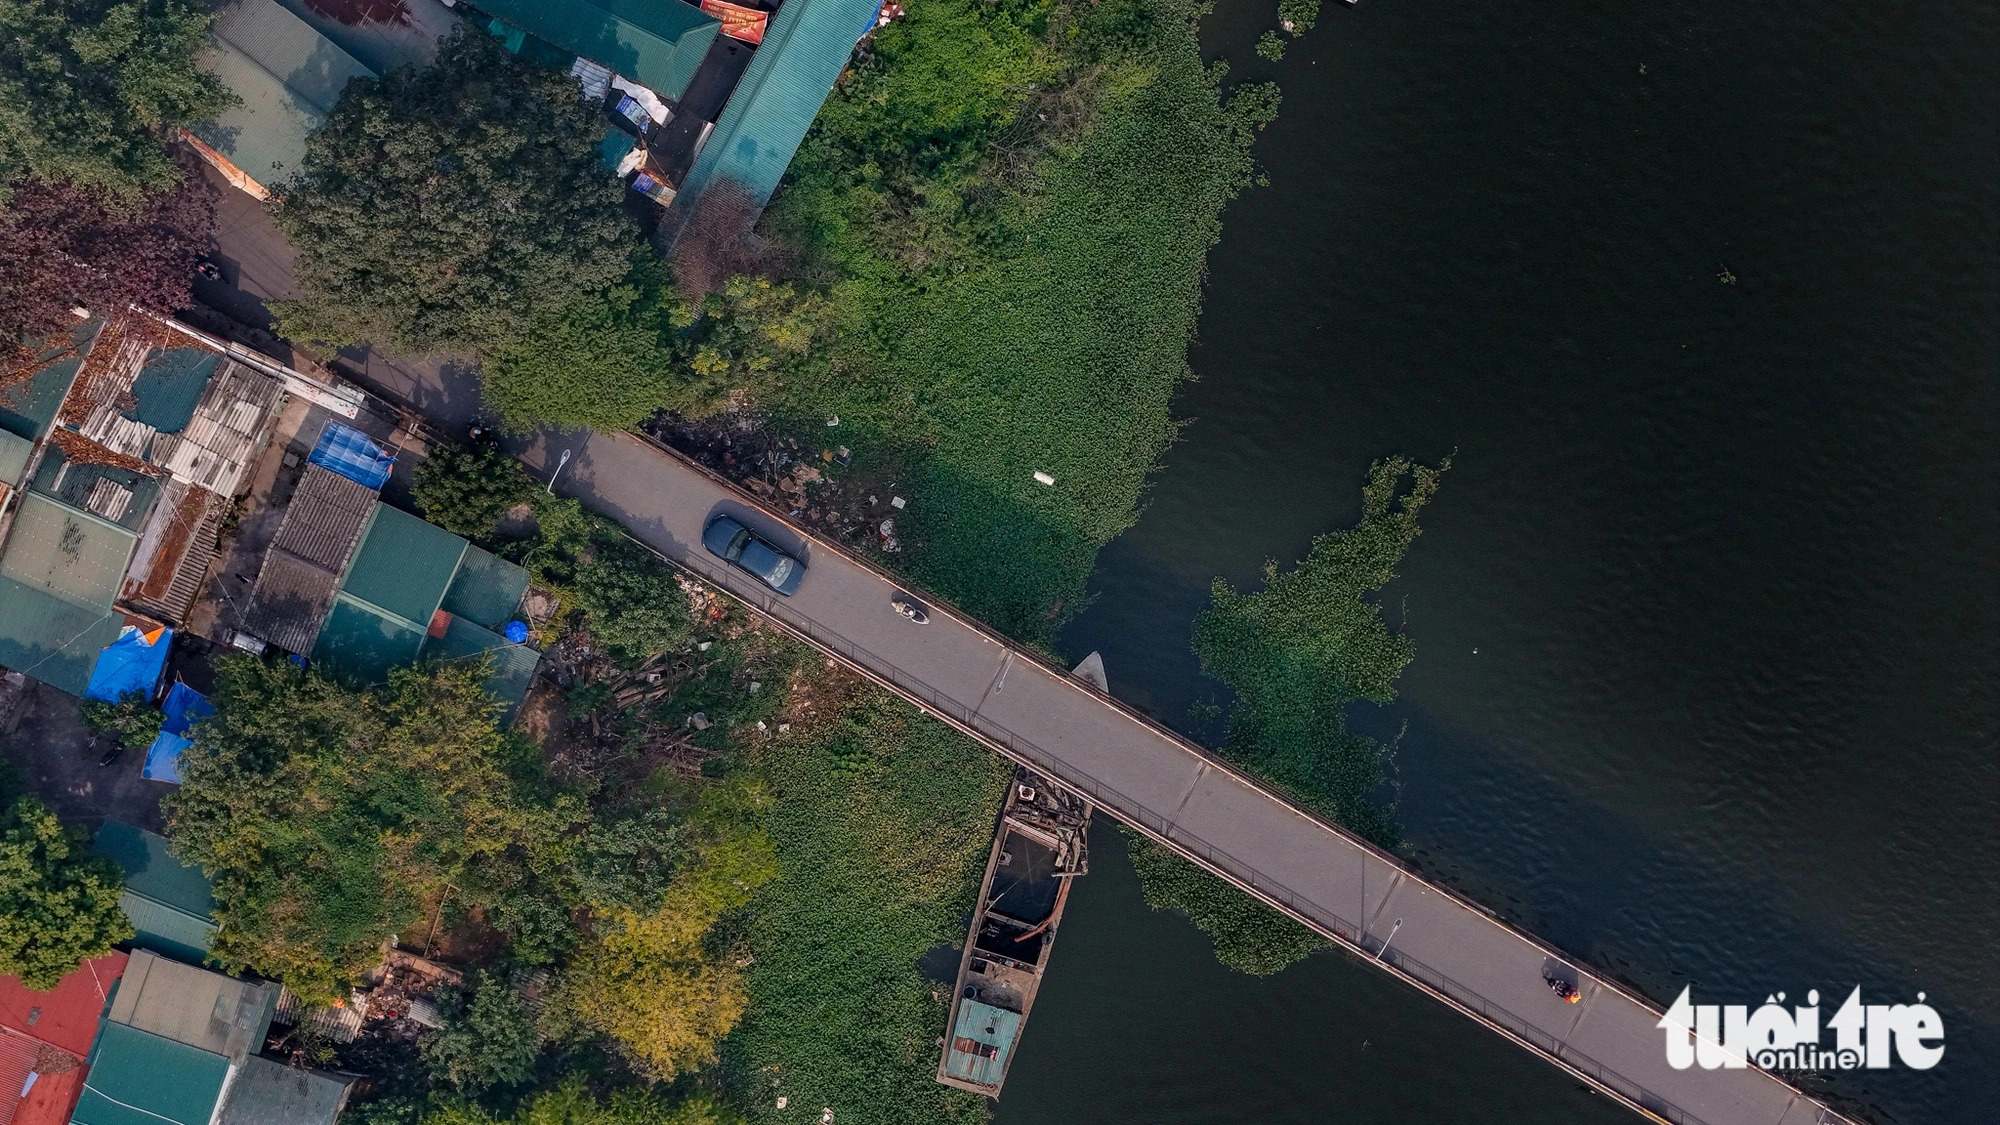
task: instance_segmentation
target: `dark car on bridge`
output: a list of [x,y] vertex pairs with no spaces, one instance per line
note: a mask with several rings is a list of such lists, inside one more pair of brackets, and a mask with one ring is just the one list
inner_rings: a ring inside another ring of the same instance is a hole
[[722,514],[711,520],[704,529],[703,544],[709,552],[762,580],[780,594],[789,596],[798,588],[806,569],[805,564],[756,534],[734,518]]

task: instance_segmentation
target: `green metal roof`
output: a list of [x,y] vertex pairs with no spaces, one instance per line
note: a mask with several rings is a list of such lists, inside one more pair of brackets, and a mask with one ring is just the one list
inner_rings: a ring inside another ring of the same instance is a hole
[[[1022,1022],[1022,1015],[970,999],[960,1001],[952,1039],[947,1046],[945,1069],[947,1074],[966,1081],[989,1086],[998,1085],[1003,1077]],[[992,1054],[960,1049],[961,1041],[969,1041]]]
[[91,676],[103,648],[116,640],[123,628],[123,615],[105,610],[81,607],[40,589],[0,575],[0,666],[18,670],[71,695],[82,696],[89,686]]
[[423,647],[425,632],[412,624],[386,614],[360,600],[340,594],[322,629],[312,654],[314,660],[334,670],[371,684],[386,682],[389,669],[415,663]]
[[136,404],[133,409],[124,412],[126,416],[150,426],[161,433],[176,433],[184,429],[192,418],[201,395],[224,358],[220,353],[204,348],[157,349],[150,353],[132,384],[132,391]]
[[128,890],[120,896],[119,904],[135,931],[131,946],[194,965],[204,962],[218,928],[212,920],[202,918]]
[[[38,441],[47,433],[84,360],[93,346],[105,323],[102,318],[94,317],[72,331],[70,343],[73,353],[57,362],[46,362],[32,377],[0,387],[0,430]],[[56,355],[59,349],[40,349],[44,357]],[[28,341],[24,346],[34,350],[39,344]]]
[[468,544],[466,540],[410,514],[378,502],[359,547],[344,574],[340,590],[415,624],[420,629],[426,629],[452,582]]
[[373,72],[274,0],[237,0],[220,8],[211,28],[211,45],[199,61],[241,101],[215,120],[190,130],[259,184],[268,187],[293,174],[303,162],[307,137],[331,110],[348,81],[356,77],[375,77]]
[[224,1057],[116,1023],[105,1022],[90,1056],[88,1078],[71,1120],[72,1125],[162,1125],[162,1121],[184,1125],[207,1125],[214,1115],[231,1064]]
[[32,440],[5,429],[0,429],[0,483],[12,487],[20,484],[35,445]]
[[880,0],[789,0],[781,6],[684,183],[676,203],[686,221],[703,190],[718,180],[732,180],[748,191],[759,209],[768,201],[863,34],[872,26]]
[[209,880],[198,867],[183,863],[169,852],[167,838],[122,821],[107,819],[97,833],[93,850],[115,860],[125,871],[125,887],[161,903],[202,918],[210,917],[215,905]]
[[489,693],[509,706],[504,719],[511,719],[513,710],[525,696],[539,661],[540,653],[526,646],[510,643],[498,634],[483,628],[462,617],[453,617],[442,637],[427,639],[419,655],[423,660],[456,661],[489,657],[491,663],[485,687]]
[[472,0],[475,7],[567,51],[600,64],[670,99],[680,99],[717,33],[720,22],[695,6],[670,0]]
[[475,546],[468,546],[458,571],[446,593],[442,605],[446,611],[489,629],[497,628],[514,617],[529,583],[529,576],[524,569]]
[[[140,531],[162,492],[159,479],[116,467],[70,463],[60,448],[50,444],[47,448],[28,487],[35,493],[59,501],[76,512],[85,513],[93,487],[102,479],[125,488],[133,494],[123,513],[117,521],[107,521],[134,533]],[[95,513],[86,513],[96,519]]]
[[80,607],[108,613],[117,595],[138,536],[127,529],[35,492],[24,492],[0,560],[0,575],[42,590]]

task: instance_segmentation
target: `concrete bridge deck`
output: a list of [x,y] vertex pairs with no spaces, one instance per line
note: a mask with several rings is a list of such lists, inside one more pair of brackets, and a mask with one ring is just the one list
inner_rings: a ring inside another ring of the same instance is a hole
[[[898,586],[891,577],[802,532],[708,471],[630,435],[594,435],[562,443],[577,450],[554,487],[618,522],[667,559],[737,596],[801,637],[989,746],[1086,794],[1101,808],[1392,973],[1647,1115],[1680,1125],[1827,1125],[1845,1120],[1806,1095],[1757,1069],[1675,1070],[1666,1061],[1658,1009],[1406,870],[1395,858],[1291,805],[1203,750],[1117,701],[1020,651],[974,622],[940,608],[926,627],[904,621],[887,604]],[[698,538],[707,518],[718,510],[733,513],[808,560],[808,575],[794,597],[784,598],[704,552]],[[1544,967],[1558,962],[1572,968],[1583,998],[1564,1004],[1543,982]],[[546,475],[555,451],[539,445],[524,458]]]

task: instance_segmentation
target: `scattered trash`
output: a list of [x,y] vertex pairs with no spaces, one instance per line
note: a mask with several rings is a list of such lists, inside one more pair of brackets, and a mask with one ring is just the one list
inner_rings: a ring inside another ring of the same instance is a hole
[[780,1110],[787,1108],[789,1100],[787,1096],[778,1096],[774,1107]]
[[1055,482],[1055,478],[1046,472],[1038,470],[1033,473],[1033,477],[1037,482],[1046,486],[1052,486]]
[[883,551],[890,553],[900,552],[900,542],[895,533],[895,522],[893,517],[882,521],[878,526],[878,540]]
[[758,730],[762,731],[767,729],[766,723],[760,719],[755,725]]
[[851,464],[852,458],[852,453],[846,446],[840,446],[835,453],[835,458],[842,467],[847,467]]
[[788,734],[792,724],[786,723],[780,723],[777,727],[777,733],[781,735]]
[[761,691],[762,685],[760,681],[752,681],[748,687],[749,694],[755,694]]
[[831,415],[827,422],[827,426],[830,428],[839,426],[840,420],[837,415]]
[[834,1111],[829,1107],[823,1107],[822,1113],[820,1119],[821,1125],[830,1125],[834,1120]]
[[906,500],[899,496],[893,496],[890,502],[891,507],[902,511],[906,506]]
[[697,650],[703,652],[708,651],[710,647],[712,647],[713,642],[709,641],[702,641],[697,646]]
[[694,712],[687,720],[689,725],[697,731],[706,730],[713,725],[703,712]]

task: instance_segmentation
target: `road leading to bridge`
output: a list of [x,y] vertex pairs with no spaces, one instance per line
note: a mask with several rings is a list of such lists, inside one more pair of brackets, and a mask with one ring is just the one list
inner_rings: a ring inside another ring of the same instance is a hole
[[[661,555],[722,588],[967,733],[1086,794],[1104,809],[1442,1000],[1628,1103],[1671,1122],[1712,1125],[1814,1125],[1842,1120],[1808,1097],[1758,1070],[1673,1070],[1667,1065],[1658,1011],[1406,871],[1392,857],[1298,810],[1198,748],[1112,699],[1014,649],[976,623],[937,610],[925,627],[903,620],[888,607],[895,580],[798,530],[719,478],[629,435],[592,435],[536,445],[524,458],[546,474],[564,448],[574,452],[554,487],[618,522]],[[808,575],[795,596],[787,599],[714,559],[699,546],[702,526],[718,510],[736,515],[807,559]],[[1563,1003],[1544,983],[1544,970],[1556,965],[1567,967],[1583,992],[1579,1004]]]

